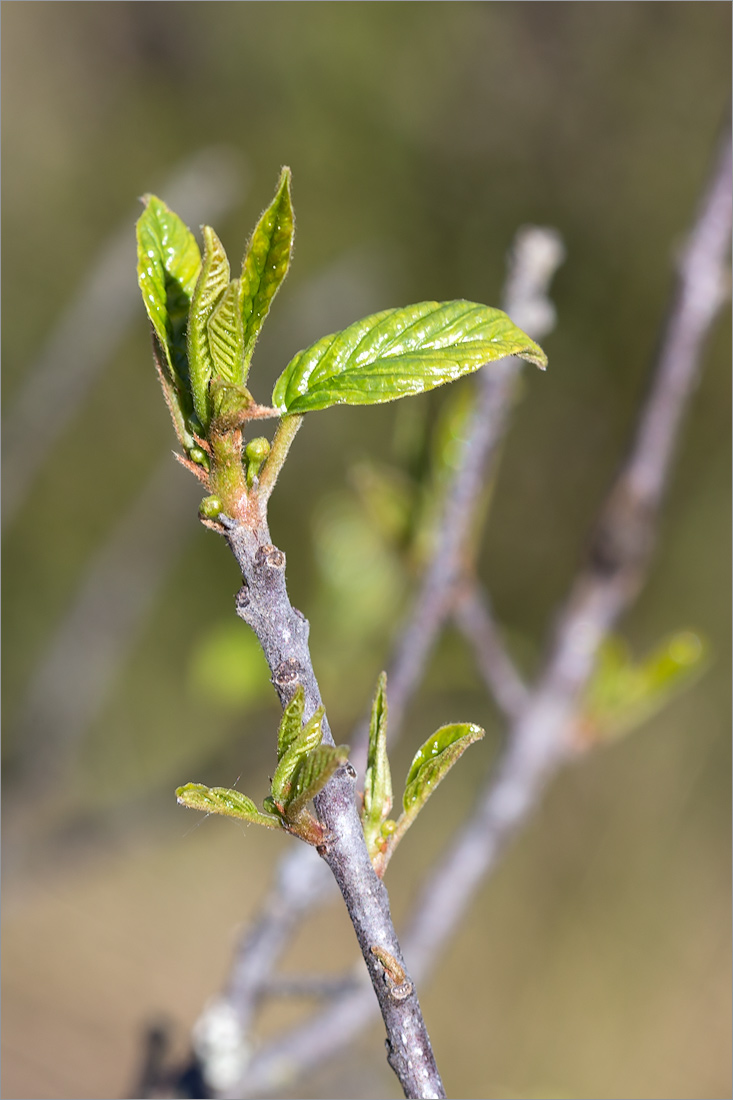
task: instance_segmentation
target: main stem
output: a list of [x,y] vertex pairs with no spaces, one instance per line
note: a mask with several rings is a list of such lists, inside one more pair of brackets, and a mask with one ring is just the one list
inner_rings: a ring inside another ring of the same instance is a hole
[[[399,1080],[407,1098],[445,1098],[445,1093],[413,984],[406,969],[392,921],[386,889],[373,870],[364,839],[355,796],[356,771],[349,765],[337,772],[315,800],[316,815],[327,830],[327,839],[318,852],[329,866],[342,893],[378,1001],[387,1032],[388,1061]],[[272,680],[283,707],[290,701],[298,684],[304,687],[306,721],[322,703],[308,647],[309,623],[290,603],[285,582],[285,555],[272,544],[264,513],[249,511],[250,524],[223,520],[228,541],[241,570],[244,584],[237,597],[237,614],[254,629],[272,673]],[[328,721],[323,719],[324,742],[334,744]],[[384,957],[393,959],[397,967],[385,966]],[[382,960],[372,951],[379,948]],[[393,978],[399,972],[399,983]]]

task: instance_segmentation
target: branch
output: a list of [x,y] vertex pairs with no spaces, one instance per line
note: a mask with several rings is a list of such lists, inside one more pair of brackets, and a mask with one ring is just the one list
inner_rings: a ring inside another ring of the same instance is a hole
[[[416,978],[421,981],[431,970],[483,878],[494,868],[506,844],[534,810],[552,776],[581,750],[574,736],[578,702],[591,674],[599,644],[636,596],[644,576],[656,530],[659,506],[668,481],[675,444],[683,414],[699,375],[703,344],[726,293],[726,259],[731,229],[731,150],[729,138],[725,140],[684,256],[653,374],[652,386],[627,459],[600,514],[596,537],[560,617],[544,669],[524,711],[515,722],[503,760],[473,814],[421,891],[404,942]],[[263,1048],[248,1066],[245,1089],[238,1095],[256,1096],[282,1083],[285,1070],[290,1077],[311,1067],[349,1042],[364,1027],[372,1006],[361,990],[338,999],[307,1023]]]
[[[413,984],[407,971],[392,922],[386,889],[375,874],[366,848],[355,796],[356,771],[349,764],[337,772],[314,801],[317,816],[328,832],[318,851],[331,870],[340,889],[357,936],[387,1030],[388,1060],[408,1097],[441,1097],[445,1096]],[[237,599],[237,612],[254,630],[271,670],[274,685],[283,707],[290,701],[297,686],[302,685],[305,695],[305,720],[309,719],[322,703],[308,647],[309,624],[302,614],[291,607],[285,584],[285,555],[272,545],[266,521],[262,515],[255,527],[227,520],[227,540],[240,567],[245,583]],[[386,953],[402,976],[397,982],[381,960]],[[328,722],[323,718],[323,740],[334,745]]]
[[[486,466],[492,456],[496,456],[521,366],[518,360],[502,360],[478,375],[478,399],[467,434],[466,443],[445,501],[444,513],[437,528],[441,531],[432,561],[390,664],[390,730],[394,739],[409,698],[417,687],[428,655],[451,607],[451,589],[463,566],[465,544],[487,475]],[[309,859],[310,852],[301,846],[292,853],[289,876],[280,872],[254,923],[243,936],[236,950],[229,982],[221,998],[215,1002],[212,1029],[207,1026],[207,1009],[196,1027],[206,1033],[215,1028],[215,1017],[223,1004],[232,1013],[243,1052],[243,1065],[247,1056],[244,1048],[252,1021],[269,978],[293,931],[290,907],[300,915],[326,900],[318,862]],[[505,307],[516,323],[540,340],[554,325],[554,309],[546,295],[553,274],[563,259],[563,248],[554,230],[527,227],[519,231],[509,260]],[[360,772],[365,759],[366,730],[357,731],[351,757]],[[216,1076],[212,1044],[206,1044],[206,1074]],[[248,1073],[241,1072],[237,1095],[246,1095],[250,1084]],[[314,1055],[319,1048],[317,1036],[308,1040],[309,1047],[300,1053]]]

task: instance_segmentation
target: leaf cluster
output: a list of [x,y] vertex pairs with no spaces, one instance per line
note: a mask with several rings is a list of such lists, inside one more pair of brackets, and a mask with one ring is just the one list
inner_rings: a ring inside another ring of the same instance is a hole
[[389,817],[393,799],[391,775],[386,745],[388,708],[386,690],[386,675],[383,671],[379,678],[371,712],[367,765],[362,810],[362,826],[371,860],[377,874],[382,877],[388,863],[401,840],[439,784],[470,745],[484,737],[484,731],[475,724],[455,723],[443,726],[425,741],[414,756],[406,777],[400,817],[396,820]]
[[270,795],[263,801],[263,809],[259,810],[251,799],[237,791],[189,783],[176,790],[177,801],[187,807],[234,817],[271,828],[283,828],[312,844],[320,844],[324,838],[323,827],[307,809],[307,803],[319,793],[337,769],[347,763],[349,750],[347,746],[324,745],[322,724],[325,711],[321,706],[304,725],[304,689],[300,685],[284,710],[278,731],[277,748],[278,763],[271,780]]

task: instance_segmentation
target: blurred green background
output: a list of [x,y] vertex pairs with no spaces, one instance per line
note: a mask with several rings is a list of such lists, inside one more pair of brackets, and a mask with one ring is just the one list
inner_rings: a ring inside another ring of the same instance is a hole
[[[627,442],[670,287],[672,267],[704,181],[729,97],[730,5],[719,3],[11,3],[3,3],[4,241],[4,784],[3,1095],[21,1098],[132,1096],[145,1024],[170,1019],[181,1051],[201,1005],[223,984],[238,927],[255,911],[285,840],[177,809],[172,789],[188,780],[239,786],[258,800],[265,794],[278,712],[265,667],[232,610],[238,570],[223,544],[196,522],[197,487],[169,456],[175,442],[151,366],[147,326],[134,282],[135,197],[151,189],[170,202],[184,180],[192,224],[212,217],[234,263],[285,162],[292,166],[298,230],[294,265],[259,344],[250,383],[259,400],[297,348],[373,310],[435,297],[499,303],[506,251],[522,223],[549,224],[561,232],[569,255],[553,286],[560,323],[548,340],[549,373],[529,372],[505,453],[480,564],[512,650],[528,676],[538,664],[550,622],[579,562],[590,525]],[[567,770],[478,900],[421,998],[449,1095],[468,1097],[718,1097],[730,1095],[729,346],[726,315],[707,349],[705,373],[686,426],[650,580],[622,631],[640,655],[671,629],[694,628],[710,640],[715,660],[696,686],[636,733]],[[312,414],[302,429],[270,509],[273,538],[288,554],[290,594],[311,620],[314,659],[337,740],[345,741],[365,707],[414,588],[416,562],[368,509],[370,478],[388,464],[397,502],[425,461],[427,431],[442,417],[448,390],[406,404]],[[462,640],[447,633],[409,716],[393,769],[402,775],[414,749],[441,720],[466,719],[486,725],[487,737],[441,791],[443,821],[458,824],[501,747],[502,727]],[[398,1096],[376,1023],[350,1052],[287,1096]],[[387,874],[398,926],[423,872],[444,844],[433,802]],[[298,969],[337,969],[355,956],[345,915],[336,907],[310,923],[288,961]],[[308,1007],[278,1004],[265,1013],[265,1035]]]

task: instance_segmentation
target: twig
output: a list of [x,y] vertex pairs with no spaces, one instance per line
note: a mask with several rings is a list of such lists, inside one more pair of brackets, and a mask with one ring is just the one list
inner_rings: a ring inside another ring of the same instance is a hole
[[[404,943],[415,977],[421,981],[435,964],[440,949],[456,927],[479,883],[496,864],[503,848],[536,807],[548,782],[560,767],[581,749],[574,737],[578,700],[592,672],[599,644],[639,591],[654,540],[659,506],[667,482],[681,418],[699,374],[703,344],[727,290],[725,260],[731,233],[731,145],[726,137],[680,267],[673,303],[660,345],[650,395],[644,407],[630,453],[602,510],[589,554],[560,617],[545,666],[529,702],[512,729],[506,753],[477,808],[421,891]],[[355,992],[336,1001],[304,1025],[263,1048],[249,1064],[241,1096],[255,1096],[278,1085],[286,1065],[290,1074],[312,1067],[348,1042],[363,1026],[372,1009],[363,992]]]
[[[336,773],[314,801],[318,819],[326,830],[326,838],[318,851],[331,870],[346,904],[387,1030],[388,1060],[408,1097],[445,1097],[414,987],[407,971],[391,918],[387,891],[374,872],[365,843],[355,797],[356,772],[349,764]],[[285,583],[285,555],[272,545],[266,521],[261,515],[257,527],[231,522],[226,525],[228,543],[241,569],[245,584],[237,599],[237,613],[254,629],[272,673],[273,683],[284,707],[299,684],[304,688],[306,721],[322,704],[308,645],[309,622],[291,606]],[[405,978],[398,984],[392,981],[382,962],[389,955]],[[323,719],[324,742],[334,744],[328,723]],[[382,954],[374,954],[375,945]]]

